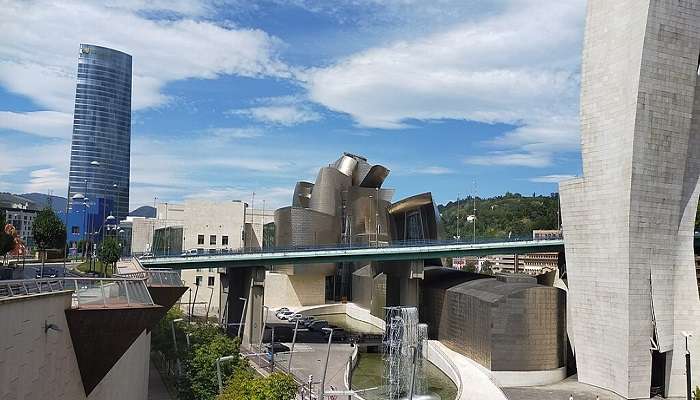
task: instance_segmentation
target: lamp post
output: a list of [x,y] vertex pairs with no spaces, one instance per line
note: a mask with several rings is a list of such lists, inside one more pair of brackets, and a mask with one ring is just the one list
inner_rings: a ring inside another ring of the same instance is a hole
[[237,337],[241,338],[241,342],[242,340],[242,329],[244,325],[244,321],[247,309],[247,305],[248,299],[246,298],[239,297],[239,300],[241,300],[244,302],[243,309],[241,313],[241,317],[239,321],[238,331],[237,333]]
[[686,376],[687,394],[687,400],[692,400],[692,381],[691,364],[690,353],[688,345],[688,340],[693,334],[682,330],[682,334],[685,338],[685,345],[686,349],[685,356]]
[[292,374],[292,360],[297,334],[299,322],[298,318],[295,323],[293,338],[289,355],[288,366],[288,373]]
[[416,346],[409,346],[412,350],[412,371],[410,381],[410,387],[408,400],[413,400],[415,381],[416,370],[417,348]]
[[210,297],[208,304],[206,313],[205,318],[205,324],[207,320],[208,322],[208,317],[212,300],[214,291],[214,288],[212,287],[208,287],[209,290],[211,290]]
[[325,383],[328,365],[331,347],[332,338],[333,334],[333,328],[322,328],[323,331],[329,332],[329,337],[328,342],[327,353],[323,371],[321,383],[320,388],[320,394],[319,399],[323,399],[325,388]]
[[224,361],[228,361],[232,360],[236,357],[234,356],[223,356],[225,357],[221,357],[216,360],[217,376],[218,386],[220,395],[223,391],[223,386],[222,381],[220,364]]
[[267,306],[263,306],[263,321],[260,339],[258,348],[259,352],[262,352],[262,346],[264,334],[266,327],[266,322],[268,317],[269,311],[269,307]]
[[183,321],[183,319],[182,318],[178,318],[171,321],[171,330],[174,347],[175,352],[176,356],[176,360],[178,369],[178,375],[182,374],[181,368],[181,364],[178,353],[177,343],[175,333],[175,323]]

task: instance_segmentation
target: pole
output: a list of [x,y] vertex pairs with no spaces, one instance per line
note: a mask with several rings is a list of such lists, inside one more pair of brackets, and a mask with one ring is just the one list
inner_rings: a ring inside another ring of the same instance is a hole
[[459,219],[460,215],[460,201],[461,193],[458,193],[457,200],[457,218],[456,216],[457,222],[457,240],[459,241],[461,237],[460,234],[460,223]]
[[687,400],[692,400],[692,382],[691,363],[690,354],[688,346],[688,340],[689,334],[684,334],[685,338],[686,350],[685,358],[686,374],[687,396]]
[[174,326],[175,320],[172,320],[171,323],[171,330],[174,347],[174,348],[176,355],[178,351],[176,339],[175,330]]
[[332,338],[333,334],[333,328],[323,328],[324,331],[329,331],[329,337],[328,342],[327,353],[323,371],[320,389],[320,394],[319,399],[322,400],[324,395],[325,389],[325,383],[328,365],[331,347]]
[[194,313],[194,303],[198,302],[197,301],[198,292],[199,284],[196,283],[196,281],[195,280],[196,289],[195,288],[194,302],[191,306],[192,311],[191,314],[191,318]]
[[312,400],[312,389],[313,379],[313,375],[309,375],[308,380],[308,386],[309,400]]
[[239,323],[237,337],[241,338],[241,342],[242,341],[242,337],[241,335],[247,309],[247,305],[248,299],[246,298],[239,298],[239,300],[243,300],[244,302],[243,309],[241,313],[241,317],[239,321]]
[[188,318],[190,323],[191,323],[192,317],[192,311],[191,313],[192,307],[192,292],[190,287],[189,289],[189,293],[188,298],[189,296],[188,305]]
[[416,369],[417,347],[415,346],[411,346],[412,352],[413,350],[412,365],[412,371],[410,381],[410,390],[408,400],[413,400]]
[[270,372],[273,373],[274,371],[274,357],[275,351],[274,347],[275,343],[274,338],[274,334],[275,330],[274,325],[271,329],[271,353],[270,368]]
[[379,219],[378,221],[379,213],[379,188],[375,188],[375,193],[376,197],[375,202],[375,235],[376,247],[379,247]]
[[234,356],[223,356],[225,357],[221,357],[217,358],[216,362],[217,374],[217,379],[219,391],[220,395],[223,391],[223,383],[222,381],[220,363],[223,361],[229,361],[234,359]]
[[474,179],[474,183],[473,204],[473,217],[474,215],[473,222],[473,242],[475,245],[476,241],[476,182]]
[[[69,227],[68,218],[69,206],[71,197],[70,196],[70,179],[68,185],[68,191],[66,201],[65,220],[66,236],[66,240],[64,246],[63,269],[63,275],[65,278],[66,268],[66,259],[68,256],[69,230],[68,225]],[[43,279],[43,274],[42,277]]]
[[297,336],[297,332],[299,323],[299,319],[297,319],[295,323],[293,338],[289,355],[288,366],[288,373],[292,374],[292,359],[294,351],[295,344]]
[[210,298],[208,304],[205,318],[205,322],[208,321],[208,317],[210,309],[211,303],[213,296],[214,288],[209,288],[211,291]]
[[264,248],[264,229],[265,221],[264,223],[265,213],[265,199],[263,199],[263,205],[261,219],[261,241],[260,245],[261,249]]
[[259,344],[258,348],[259,352],[262,352],[262,346],[264,334],[266,327],[266,323],[268,315],[269,309],[269,307],[265,306],[263,306],[263,322]]

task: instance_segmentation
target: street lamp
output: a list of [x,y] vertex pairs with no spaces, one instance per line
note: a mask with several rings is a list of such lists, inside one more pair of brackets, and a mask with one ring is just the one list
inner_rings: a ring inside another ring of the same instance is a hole
[[181,364],[178,353],[177,343],[175,334],[175,330],[174,326],[176,322],[180,322],[184,320],[181,318],[176,318],[178,319],[173,319],[171,322],[171,328],[172,336],[177,363],[178,369],[178,375],[182,374],[181,368]]
[[248,299],[247,298],[239,297],[239,300],[242,300],[244,303],[243,308],[239,322],[239,325],[237,335],[242,340],[241,333],[242,335],[242,329],[244,325],[244,321],[247,309],[247,303]]
[[687,400],[692,400],[692,387],[691,364],[690,353],[688,345],[688,338],[692,337],[692,333],[684,331],[681,332],[685,339],[685,343],[686,351],[685,355],[686,373],[687,395]]
[[324,395],[325,387],[325,383],[328,365],[330,353],[333,334],[333,328],[324,327],[322,330],[328,332],[329,332],[329,337],[328,342],[327,353],[323,371],[320,389],[320,394],[319,399],[323,399]]
[[293,337],[293,339],[289,355],[288,366],[288,373],[292,374],[292,358],[294,351],[295,344],[296,340],[298,327],[300,319],[296,319]]
[[236,357],[234,356],[223,356],[225,357],[221,357],[216,360],[217,376],[219,390],[219,394],[222,394],[223,390],[223,387],[221,373],[220,363],[224,361],[228,361],[232,360]]

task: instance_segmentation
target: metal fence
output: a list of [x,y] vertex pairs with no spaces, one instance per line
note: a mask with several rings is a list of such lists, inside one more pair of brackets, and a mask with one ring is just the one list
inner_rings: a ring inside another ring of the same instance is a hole
[[142,261],[154,258],[183,257],[193,258],[220,255],[249,254],[271,253],[314,250],[338,250],[359,249],[386,248],[401,248],[421,246],[430,246],[484,244],[498,243],[537,242],[544,244],[548,244],[553,242],[562,241],[562,239],[540,239],[534,240],[530,237],[490,238],[479,238],[475,241],[462,239],[458,240],[414,240],[392,241],[388,243],[371,244],[365,243],[350,243],[328,244],[305,245],[295,246],[271,246],[262,248],[258,247],[244,247],[236,249],[209,249],[196,253],[190,253],[174,254],[162,253],[139,255],[134,255]]
[[180,275],[179,271],[168,269],[149,269],[144,271],[129,273],[117,274],[116,277],[124,278],[145,279],[148,286],[183,286],[183,282]]
[[0,299],[27,296],[46,293],[64,291],[72,291],[72,308],[82,308],[120,306],[130,307],[135,306],[150,306],[154,305],[146,284],[146,280],[142,278],[101,278],[63,277],[62,278],[44,279],[6,280],[0,281]]

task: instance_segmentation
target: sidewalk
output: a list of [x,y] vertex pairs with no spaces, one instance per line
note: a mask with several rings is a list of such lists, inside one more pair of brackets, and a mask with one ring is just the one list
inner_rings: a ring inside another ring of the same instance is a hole
[[173,400],[170,396],[163,382],[159,373],[151,361],[150,365],[149,372],[148,400]]

